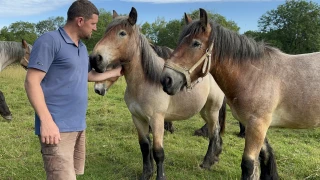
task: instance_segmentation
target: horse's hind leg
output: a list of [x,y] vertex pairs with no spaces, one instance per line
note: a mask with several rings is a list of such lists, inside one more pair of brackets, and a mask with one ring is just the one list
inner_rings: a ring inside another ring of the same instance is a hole
[[151,140],[149,136],[149,127],[148,123],[133,116],[132,118],[138,132],[138,135],[140,147],[143,159],[143,172],[140,179],[143,180],[147,180],[151,178],[153,174],[153,159],[152,148],[152,144]]
[[261,149],[259,156],[260,161],[261,173],[260,179],[265,180],[270,180],[279,179],[277,171],[277,168],[275,159],[272,147],[270,145],[267,140],[267,138],[265,138],[264,144]]

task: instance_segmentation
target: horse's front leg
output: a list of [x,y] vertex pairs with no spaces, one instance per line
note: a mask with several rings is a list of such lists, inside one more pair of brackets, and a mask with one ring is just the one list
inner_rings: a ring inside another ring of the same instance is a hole
[[138,132],[138,134],[139,142],[143,160],[143,170],[142,174],[140,178],[142,180],[148,180],[152,177],[153,173],[153,161],[152,146],[151,141],[149,135],[149,124],[145,121],[140,119],[133,116],[132,117],[132,118]]
[[258,155],[259,157],[260,151],[264,151],[262,149],[266,135],[268,129],[271,121],[271,117],[266,117],[268,118],[251,118],[251,119],[247,121],[246,125],[245,140],[245,147],[243,155],[241,164],[242,172],[241,179],[246,180],[256,180],[260,178],[259,164],[259,160]]
[[150,120],[150,124],[152,128],[153,138],[153,153],[154,159],[156,163],[157,167],[157,180],[164,180],[167,178],[165,177],[164,162],[165,156],[163,146],[164,126],[164,117],[160,115],[159,115],[156,117],[152,118],[152,120]]
[[218,119],[219,116],[218,111],[210,111],[204,112],[206,111],[201,111],[201,115],[203,119],[207,122],[208,126],[209,145],[208,146],[207,152],[202,163],[199,167],[206,169],[210,169],[211,166],[219,161],[219,155],[221,154],[222,150],[222,139],[220,135],[220,125]]

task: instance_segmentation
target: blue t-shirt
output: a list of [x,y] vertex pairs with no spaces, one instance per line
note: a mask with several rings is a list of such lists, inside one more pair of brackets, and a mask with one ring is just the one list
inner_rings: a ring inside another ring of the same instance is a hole
[[[80,40],[78,48],[61,26],[58,30],[46,33],[37,39],[33,46],[29,61],[28,68],[32,68],[47,72],[41,83],[41,86],[43,90],[46,104],[54,120],[58,127],[60,132],[66,132],[83,131],[86,127],[86,113],[88,101],[88,72],[89,62],[87,48]],[[35,116],[35,134],[40,136],[40,120],[37,114]]]

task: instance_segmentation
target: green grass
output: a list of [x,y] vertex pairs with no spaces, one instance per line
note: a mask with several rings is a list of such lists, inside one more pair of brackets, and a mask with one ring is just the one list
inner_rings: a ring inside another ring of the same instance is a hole
[[[130,114],[125,104],[123,97],[125,89],[125,82],[122,77],[109,91],[107,95],[103,97],[94,93],[92,83],[89,84],[89,106],[87,114],[87,154],[85,174],[77,178],[81,180],[103,180],[107,179],[124,180],[131,180],[138,179],[142,171],[142,160],[135,128],[132,122]],[[23,84],[26,71],[17,65],[10,66],[0,73],[0,89],[4,94],[9,107],[13,115],[13,119],[10,123],[1,117],[0,122],[0,180],[29,180],[46,179],[42,166],[42,161],[37,137],[34,134],[33,120],[34,113],[27,99]],[[207,139],[193,136],[194,130],[202,126],[203,122],[199,115],[185,121],[173,122],[176,129],[174,134],[166,133],[164,139],[165,157],[165,167],[167,179],[176,180],[227,179],[239,179],[241,172],[240,166],[242,153],[244,148],[244,139],[240,139],[236,135],[239,131],[238,124],[228,109],[226,132],[223,138],[223,151],[220,157],[220,162],[209,170],[203,170],[198,167],[206,152],[208,143]],[[269,129],[268,134],[269,141],[275,151],[279,174],[281,178],[290,180],[299,179],[320,179],[320,129],[299,130],[281,129]]]

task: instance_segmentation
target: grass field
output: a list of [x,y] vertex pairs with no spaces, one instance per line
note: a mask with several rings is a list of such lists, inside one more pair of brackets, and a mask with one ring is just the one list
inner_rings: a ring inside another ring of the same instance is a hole
[[[78,180],[131,180],[138,179],[142,171],[142,159],[135,129],[132,122],[130,113],[125,104],[123,97],[126,84],[122,77],[109,91],[107,95],[103,97],[94,93],[92,83],[89,84],[89,107],[87,113],[87,157],[85,175],[79,176]],[[0,180],[35,180],[46,179],[42,166],[42,161],[37,137],[34,134],[34,113],[27,99],[24,89],[25,70],[16,64],[8,67],[0,73],[0,89],[4,94],[9,107],[13,115],[13,120],[9,122],[0,117]],[[166,177],[170,180],[194,180],[217,179],[239,179],[241,172],[240,164],[244,145],[244,139],[240,139],[236,135],[239,131],[238,124],[228,109],[226,132],[223,138],[223,151],[220,157],[220,162],[209,170],[203,170],[198,167],[206,152],[208,142],[206,138],[192,136],[194,130],[201,127],[203,123],[199,115],[185,121],[173,122],[176,129],[174,135],[166,132],[164,140]],[[281,178],[290,180],[299,179],[320,179],[320,129],[299,130],[279,129],[269,129],[268,134],[269,141],[275,151],[279,174]]]

